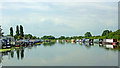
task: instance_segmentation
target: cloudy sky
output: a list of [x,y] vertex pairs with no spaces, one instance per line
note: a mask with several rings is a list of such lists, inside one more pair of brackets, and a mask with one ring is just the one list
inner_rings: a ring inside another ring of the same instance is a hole
[[1,21],[0,25],[2,25],[3,30],[5,34],[9,34],[9,28],[12,27],[14,28],[14,33],[16,30],[16,25],[23,25],[24,29],[24,31],[27,35],[29,33],[40,37],[44,35],[52,35],[58,37],[62,35],[67,36],[73,36],[77,35],[78,36],[86,34],[84,33],[88,31],[89,31],[93,34],[91,35],[99,35],[104,31],[102,30],[108,29],[114,31],[116,31],[118,28],[118,3],[116,2],[1,2],[0,5],[0,11]]

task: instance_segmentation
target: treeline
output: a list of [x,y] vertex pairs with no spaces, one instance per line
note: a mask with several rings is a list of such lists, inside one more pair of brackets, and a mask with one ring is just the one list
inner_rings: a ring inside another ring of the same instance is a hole
[[108,31],[105,30],[102,35],[103,36],[94,36],[89,38],[96,39],[115,39],[120,40],[120,29],[114,32],[110,31],[106,30]]
[[[118,30],[114,32],[113,32],[110,30],[104,30],[102,34],[103,35],[93,36],[92,36],[91,32],[87,32],[83,35],[85,36],[77,36],[69,37],[61,36],[58,38],[53,37],[55,36],[44,36],[40,39],[57,39],[61,40],[64,39],[68,40],[73,39],[84,39],[82,38],[91,39],[115,39],[120,40],[120,29]],[[51,37],[53,38],[50,38]]]
[[34,36],[30,34],[25,34],[24,37],[26,39],[41,39],[38,37]]
[[16,39],[39,39],[39,37],[34,36],[30,34],[24,34],[23,26],[21,24],[19,29],[19,26],[17,24],[16,29],[16,34],[14,36],[13,32],[14,34],[13,29],[13,27],[10,27],[10,35],[7,36],[11,36],[15,38]]
[[59,39],[60,40],[64,39],[68,40],[73,39],[81,39],[85,38],[92,39],[112,39],[110,38],[120,40],[120,29],[114,32],[113,32],[110,30],[104,30],[102,34],[103,35],[93,36],[92,36],[91,32],[87,32],[83,35],[85,36],[72,36],[74,37],[60,36],[59,38],[55,38],[55,37],[51,35],[47,36],[46,35],[40,38],[32,35],[33,34],[24,34],[23,26],[21,24],[19,29],[19,27],[17,24],[16,29],[16,33],[14,36],[13,31],[13,27],[10,27],[10,36],[14,37],[16,39],[45,39],[54,40]]

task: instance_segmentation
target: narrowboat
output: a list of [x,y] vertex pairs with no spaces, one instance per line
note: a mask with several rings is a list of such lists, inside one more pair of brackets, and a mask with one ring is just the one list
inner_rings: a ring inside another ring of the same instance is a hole
[[35,41],[36,40],[29,40],[29,45],[33,45]]
[[77,39],[76,42],[79,42],[81,40]]
[[103,39],[99,39],[99,44],[103,44]]
[[89,41],[89,39],[87,39],[84,41],[88,43]]
[[93,43],[94,39],[89,39],[89,43]]
[[2,39],[6,39],[8,41],[6,42],[12,45],[15,45],[15,41],[14,37],[9,36],[6,36],[1,38]]
[[86,39],[81,40],[84,42],[85,42]]
[[2,48],[4,49],[7,48],[11,48],[14,44],[15,46],[15,41],[14,37],[8,36],[4,36],[6,37],[1,37],[2,41],[3,45],[2,43]]
[[20,43],[22,43],[20,41],[16,41],[15,43],[15,47],[20,47]]
[[8,39],[2,39],[2,49],[11,48],[11,44],[6,40]]
[[94,43],[99,43],[99,39],[94,39]]
[[78,40],[81,42],[82,42],[82,39]]
[[35,44],[40,45],[41,43],[41,41],[40,40],[36,40],[35,43]]
[[28,40],[24,40],[24,46],[25,46],[29,45],[29,41]]
[[75,40],[73,39],[71,39],[71,42],[75,42]]
[[110,44],[114,45],[114,46],[118,44],[117,39],[104,39],[104,43],[106,44]]

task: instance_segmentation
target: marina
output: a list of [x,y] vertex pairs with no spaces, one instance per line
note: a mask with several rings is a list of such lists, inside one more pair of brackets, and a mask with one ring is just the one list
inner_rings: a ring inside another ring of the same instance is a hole
[[[14,47],[26,46],[31,45],[37,45],[42,43],[43,42],[51,42],[51,40],[35,39],[27,39],[21,40],[23,39],[19,40],[16,40],[12,37],[8,37],[4,38],[4,36],[0,41],[1,46],[2,44],[1,49],[8,49]],[[74,40],[76,39],[71,39],[71,42],[78,42],[85,43],[94,44],[94,43],[102,45],[110,44],[114,46],[119,46],[119,41],[118,43],[117,39],[78,39]],[[66,42],[69,40],[63,40],[60,42]],[[59,42],[59,40],[54,40],[54,42]]]
[[65,66],[77,66],[108,66],[117,66],[117,68],[119,64],[119,60],[120,44],[120,30],[118,27],[118,7],[118,2],[102,2],[98,3],[98,2],[67,2],[39,2],[35,1],[27,2],[29,1],[21,2],[17,2],[19,1],[15,2],[2,2],[1,9],[2,9],[2,13],[0,29],[0,67],[3,66],[34,66]]
[[[31,66],[30,64],[32,64],[32,66],[36,65],[38,66],[45,65],[45,66],[50,65],[54,66],[65,65],[69,65],[67,66],[74,65],[72,66],[77,65],[93,66],[97,65],[106,66],[113,65],[117,66],[118,54],[117,54],[120,50],[120,46],[116,44],[118,44],[118,42],[114,39],[82,39],[60,40],[51,40],[47,41],[42,39],[38,39],[32,40],[33,39],[28,40],[28,39],[12,41],[12,44],[10,40],[13,39],[12,37],[11,39],[1,40],[1,47],[0,52],[2,60],[1,58],[0,60],[3,66],[14,66],[18,65],[20,66],[24,66],[28,65]],[[79,60],[80,61],[74,60],[70,58],[68,60],[65,58],[60,57],[58,58],[57,56],[63,55],[59,53],[63,53],[64,57],[69,56],[71,56],[72,55],[67,55],[65,56],[63,52],[67,52],[66,54],[69,52],[73,54],[76,53],[74,51],[74,47],[76,52],[77,49],[77,54],[75,54],[74,58],[79,59]],[[97,63],[89,59],[96,58],[98,57],[99,55],[99,60],[96,60]],[[61,61],[56,60],[56,62],[52,62],[53,61],[55,60],[55,56],[56,57]],[[81,59],[83,58],[87,60],[89,60],[92,62],[85,61]],[[97,62],[101,60],[101,62],[105,62],[105,64],[101,64],[100,62]],[[92,56],[92,58],[89,56],[93,54],[97,56]],[[100,56],[101,55],[106,55],[103,58],[101,57]],[[86,55],[90,57],[85,57],[84,52]],[[110,52],[113,56],[109,56]],[[107,59],[107,57],[109,57],[112,59]],[[70,62],[72,61],[76,61],[74,63]],[[34,59],[33,60],[31,59],[30,58],[30,57]],[[52,63],[47,63],[51,61]],[[63,64],[62,62],[67,62]],[[5,40],[9,40],[9,42],[7,41]],[[49,59],[53,59],[52,61]],[[44,62],[43,63],[43,58],[44,60]],[[116,43],[115,45],[113,44]],[[100,54],[95,54],[98,53]],[[44,56],[49,56],[47,57]],[[41,57],[46,57],[44,58]],[[55,53],[54,51],[55,49]],[[60,50],[64,50],[62,51]],[[74,53],[72,53],[73,51]],[[84,57],[82,57],[83,55]],[[13,44],[14,43],[16,44]],[[87,53],[88,52],[90,53]],[[48,55],[47,54],[48,52]],[[60,54],[57,54],[58,53]],[[30,59],[27,59],[28,58]],[[65,60],[67,61],[64,61]],[[85,63],[82,63],[83,62]],[[67,63],[69,64],[66,64]]]
[[[43,42],[39,45],[34,45],[36,44],[26,46],[14,47],[11,48],[5,51],[1,51],[2,59],[1,59],[3,67],[4,66],[18,66],[16,65],[23,66],[43,66],[41,65],[48,66],[58,66],[60,65],[65,66],[63,65],[72,66],[83,66],[81,65],[90,66],[98,66],[96,65],[105,66],[117,66],[118,62],[117,63],[118,57],[118,52],[120,49],[120,47],[106,44],[108,45],[103,45],[97,44],[95,43],[91,45],[90,43],[74,42]],[[101,63],[104,62],[104,64]],[[96,61],[93,61],[94,60]]]

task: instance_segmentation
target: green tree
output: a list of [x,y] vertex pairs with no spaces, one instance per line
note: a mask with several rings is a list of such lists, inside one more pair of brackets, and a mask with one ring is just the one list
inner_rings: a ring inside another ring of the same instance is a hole
[[18,36],[16,35],[14,35],[14,37],[16,40]]
[[32,35],[31,34],[27,34],[23,36],[27,39],[31,39],[32,37]]
[[80,36],[79,35],[79,39],[82,39],[84,37]]
[[0,37],[3,36],[4,33],[2,31],[1,24],[0,26]]
[[14,28],[10,27],[10,36],[13,36],[13,29]]
[[92,37],[91,33],[90,32],[86,32],[85,35],[85,37]]
[[75,36],[73,36],[73,39],[79,39],[79,37]]
[[51,36],[44,36],[40,38],[42,39],[55,39],[55,37],[50,35]]
[[49,37],[48,35],[48,39],[55,39],[55,37],[50,35]]
[[20,25],[20,34],[23,38],[24,36],[23,27],[24,26]]
[[60,36],[59,39],[65,39],[65,36]]
[[70,37],[66,37],[65,39],[72,39]]
[[102,36],[105,36],[112,32],[113,31],[105,30],[104,30],[102,34]]
[[16,29],[16,36],[19,36],[19,26],[17,24]]
[[20,35],[16,38],[18,39],[22,39],[24,38]]
[[37,37],[36,36],[32,36],[32,39],[36,39]]

